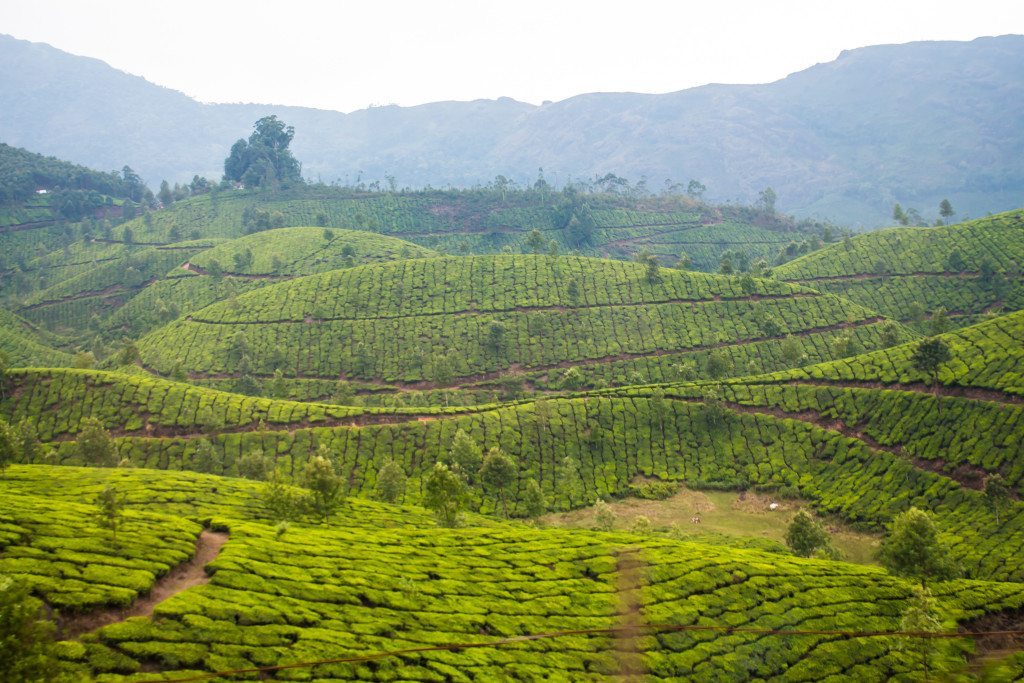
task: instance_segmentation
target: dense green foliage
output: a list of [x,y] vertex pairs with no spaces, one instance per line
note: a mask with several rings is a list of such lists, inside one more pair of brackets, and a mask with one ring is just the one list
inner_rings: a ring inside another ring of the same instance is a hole
[[[0,143],[0,205],[9,205],[29,199],[35,196],[37,190],[60,191],[67,193],[90,194],[99,198],[98,207],[103,205],[102,195],[127,199],[140,200],[145,189],[140,180],[127,167],[123,174],[115,172],[105,173],[54,158],[33,153],[23,149]],[[4,228],[11,223],[0,223]]]
[[[949,346],[952,359],[940,365],[938,372],[938,382],[948,387],[977,387],[1019,396],[1024,394],[1024,311],[996,318],[940,336]],[[910,343],[849,358],[776,374],[779,379],[799,379],[842,382],[849,381],[899,383],[929,382],[931,378],[910,362],[919,344]]]
[[39,331],[26,321],[7,311],[0,309],[0,352],[4,353],[10,367],[51,367],[71,365],[71,356],[52,347],[53,338]]
[[240,139],[232,146],[229,157],[224,161],[224,177],[228,180],[240,182],[249,187],[275,187],[292,183],[302,183],[301,166],[288,148],[294,136],[294,128],[285,124],[272,114],[255,121],[254,130],[248,140]]
[[[815,561],[638,536],[503,525],[480,526],[477,517],[460,529],[437,528],[424,510],[358,501],[328,526],[294,523],[281,535],[252,503],[258,499],[258,485],[203,475],[139,470],[100,471],[37,466],[17,468],[12,479],[0,482],[0,499],[17,509],[20,523],[46,529],[77,505],[69,500],[112,483],[125,492],[137,524],[160,519],[191,536],[199,527],[181,518],[216,515],[215,525],[230,532],[230,540],[212,564],[210,581],[158,604],[153,619],[137,618],[110,625],[76,643],[60,644],[66,664],[113,682],[146,667],[182,676],[207,671],[315,660],[445,643],[480,643],[532,633],[619,626],[621,617],[615,555],[624,546],[640,550],[639,607],[646,623],[808,629],[898,629],[914,587],[875,568]],[[808,675],[875,679],[914,675],[915,661],[898,638],[834,639],[825,635],[767,639],[754,633],[660,633],[643,638],[643,661],[652,679],[738,677],[797,681]],[[415,680],[493,678],[603,680],[620,671],[611,635],[597,633],[493,647],[403,655],[373,663],[331,664],[293,671],[288,676],[312,674],[318,680]],[[1021,585],[958,581],[934,585],[933,592],[944,616],[953,622],[1024,604]],[[133,546],[109,546],[97,560],[107,564],[121,555],[130,567]],[[75,529],[82,538],[103,537],[109,532],[87,524]],[[39,569],[65,561],[54,553],[37,559]],[[100,589],[106,577],[87,575],[82,583]],[[152,547],[168,554],[176,543],[168,537]],[[23,535],[7,547],[21,551],[31,539]],[[48,509],[37,503],[52,490]]]
[[[879,322],[876,315],[849,302],[766,280],[750,280],[755,290],[747,293],[738,278],[663,270],[659,282],[649,282],[641,264],[566,257],[526,256],[487,256],[404,261],[329,272],[266,287],[194,313],[146,336],[139,344],[146,365],[169,375],[178,364],[197,375],[239,374],[241,357],[249,356],[251,373],[267,376],[279,369],[288,377],[321,378],[345,377],[386,382],[466,383],[499,373],[556,370],[559,375],[577,363],[620,363],[784,337],[831,331],[838,333]],[[846,344],[819,345],[826,357],[837,358],[855,352]],[[793,368],[803,360],[799,352],[784,365]],[[620,367],[609,370],[612,377],[626,370]],[[870,333],[860,341],[878,342]]]
[[969,325],[982,313],[995,310],[1015,311],[1024,308],[1024,245],[1024,211],[1013,211],[952,226],[929,228],[896,228],[864,234],[795,260],[776,269],[774,274],[781,279],[800,283],[845,297],[892,317],[910,323],[921,323],[925,316],[945,309],[959,325]]

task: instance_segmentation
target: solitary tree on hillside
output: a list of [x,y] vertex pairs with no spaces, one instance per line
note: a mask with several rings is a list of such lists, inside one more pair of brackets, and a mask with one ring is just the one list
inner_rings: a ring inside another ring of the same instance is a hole
[[940,203],[939,208],[939,212],[944,221],[948,223],[948,219],[952,217],[955,212],[952,205],[949,200],[944,198]]
[[117,534],[123,514],[124,500],[114,485],[108,484],[98,495],[95,501],[98,511],[98,523],[112,532],[112,541],[117,544]]
[[465,504],[467,497],[466,485],[463,479],[442,463],[438,462],[428,474],[424,483],[424,505],[434,511],[439,523],[448,527],[453,527],[457,525],[459,516]]
[[99,420],[93,417],[82,419],[81,426],[77,439],[77,450],[83,462],[88,465],[103,467],[112,467],[115,463],[115,455],[110,435]]
[[898,575],[919,580],[924,588],[928,580],[946,580],[956,577],[957,568],[949,556],[949,549],[941,539],[931,515],[912,506],[908,511],[900,514],[893,521],[879,551],[879,560],[891,572]]
[[692,178],[688,183],[686,192],[688,196],[694,199],[701,199],[706,191],[706,186],[698,180]]
[[911,359],[912,366],[917,370],[929,376],[934,392],[938,394],[938,375],[942,365],[952,359],[948,344],[942,339],[938,337],[930,337],[921,341],[914,350]]
[[275,186],[280,183],[301,182],[300,165],[288,148],[294,136],[294,129],[272,115],[259,119],[254,125],[254,131],[247,140],[239,139],[232,147],[230,153],[224,164],[225,178],[230,181],[241,182],[250,187],[262,187]]
[[542,233],[537,229],[533,229],[528,235],[525,244],[530,253],[537,254],[541,253],[545,245],[545,242]]
[[661,281],[660,269],[657,257],[646,251],[642,251],[637,257],[638,262],[645,266],[645,278],[648,283],[654,284]]
[[483,453],[481,448],[472,437],[459,427],[455,434],[449,454],[449,463],[471,484],[480,468],[483,461]]
[[543,514],[546,510],[546,502],[539,484],[535,479],[529,478],[526,482],[522,498],[522,502],[525,513],[529,517],[537,517]]
[[566,502],[565,509],[570,509],[573,504],[581,504],[587,499],[585,483],[580,473],[580,466],[579,461],[571,456],[566,456],[560,463],[557,474],[556,490],[564,493]]
[[1001,512],[1009,503],[1011,499],[1011,491],[1004,479],[1000,474],[995,474],[987,477],[985,484],[984,492],[988,505],[995,515],[997,524],[1001,524]]
[[516,480],[518,470],[515,462],[512,458],[505,454],[497,447],[491,447],[484,459],[480,471],[480,480],[486,488],[497,493],[502,505],[503,515],[508,518],[507,497],[507,490]]
[[[937,602],[927,588],[917,587],[901,619],[900,627],[903,631],[917,633],[939,633],[945,630]],[[950,662],[949,644],[939,640],[922,638],[909,638],[900,648],[914,653],[920,661],[920,665],[923,675],[923,680],[931,680],[930,672],[934,670],[943,671]]]
[[787,530],[785,538],[787,544],[796,555],[803,557],[810,557],[816,550],[828,547],[831,539],[825,529],[804,510],[800,510],[793,518]]
[[944,334],[949,331],[951,326],[946,309],[943,307],[938,307],[933,313],[930,320],[930,331],[932,336]]
[[766,214],[774,214],[777,196],[773,188],[767,187],[759,193],[758,201],[758,205]]
[[898,224],[905,226],[909,224],[909,220],[907,215],[900,203],[896,203],[893,208],[892,217]]
[[388,503],[394,503],[405,493],[407,477],[400,465],[389,457],[384,463],[377,475],[376,492],[378,499]]
[[321,452],[310,460],[305,467],[303,480],[306,487],[310,492],[310,507],[324,522],[328,521],[331,515],[343,502],[344,496],[342,488],[343,482],[341,477],[336,473],[332,462]]

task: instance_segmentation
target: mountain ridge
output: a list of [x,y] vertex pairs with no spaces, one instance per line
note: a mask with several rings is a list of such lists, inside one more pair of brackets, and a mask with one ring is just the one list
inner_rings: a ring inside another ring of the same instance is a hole
[[293,147],[309,179],[348,184],[394,176],[400,185],[474,185],[503,174],[522,183],[532,182],[540,166],[554,183],[613,172],[636,181],[645,175],[656,192],[666,177],[678,182],[701,179],[711,199],[750,202],[767,185],[776,189],[781,210],[872,227],[884,223],[895,200],[916,207],[929,219],[940,198],[949,197],[963,217],[1022,205],[1024,131],[1010,113],[1024,98],[1024,37],[1011,35],[963,41],[936,41],[858,48],[765,85],[710,84],[664,94],[584,93],[558,102],[535,105],[510,99],[435,102],[409,107],[390,105],[345,113],[305,107],[256,104],[205,104],[89,58],[76,57],[47,46],[0,36],[0,59],[9,66],[0,77],[0,90],[9,106],[0,117],[0,140],[103,169],[127,160],[154,186],[163,178],[183,182],[196,173],[218,178],[230,142],[247,134],[254,119],[274,112],[297,129]]

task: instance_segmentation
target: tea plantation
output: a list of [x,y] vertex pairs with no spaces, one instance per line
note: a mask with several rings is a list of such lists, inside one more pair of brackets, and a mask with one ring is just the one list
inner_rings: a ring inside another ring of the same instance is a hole
[[[738,680],[803,680],[812,675],[826,680],[914,680],[921,662],[906,638],[890,636],[839,638],[827,633],[777,636],[762,633],[669,630],[697,626],[814,631],[894,631],[900,628],[903,607],[914,586],[874,568],[681,542],[664,537],[534,528],[470,518],[461,529],[436,528],[424,510],[351,500],[328,526],[297,522],[277,532],[253,502],[260,496],[257,485],[238,480],[182,473],[18,466],[0,481],[0,499],[15,510],[16,523],[44,532],[69,515],[83,549],[53,540],[7,535],[6,554],[33,556],[32,575],[62,575],[91,551],[106,565],[132,566],[142,544],[168,558],[194,536],[204,518],[231,536],[209,568],[210,583],[194,586],[158,604],[152,618],[135,617],[59,645],[60,657],[79,676],[108,682],[182,678],[206,672],[356,657],[397,650],[425,649],[380,659],[279,669],[262,675],[273,680],[549,680],[607,680],[638,664],[650,680],[726,678]],[[960,580],[933,585],[945,628],[990,612],[1024,606],[1024,585]],[[90,539],[106,535],[73,500],[111,483],[129,499],[128,521],[116,543],[89,549]],[[117,575],[86,571],[76,578],[110,604],[119,604],[112,580],[150,585],[146,568]],[[961,641],[933,642],[953,662],[962,661]],[[633,643],[614,635],[627,622],[640,629]],[[583,631],[539,640],[515,640],[522,635]],[[624,574],[623,553],[634,558],[636,571]],[[636,596],[635,613],[624,611],[622,597]],[[52,490],[58,492],[49,507],[35,504]],[[142,520],[163,520],[159,532]],[[459,643],[455,650],[432,649]]]
[[[279,369],[285,377],[348,379],[377,382],[455,386],[505,375],[554,371],[558,376],[575,365],[615,363],[606,373],[611,378],[628,370],[629,362],[668,356],[657,371],[663,372],[683,354],[770,340],[817,335],[804,343],[817,348],[813,355],[833,358],[848,355],[857,343],[879,344],[881,317],[843,299],[776,282],[662,270],[653,280],[641,264],[570,257],[503,255],[402,261],[324,273],[270,286],[208,307],[149,334],[138,342],[145,365],[164,375],[180,368],[194,378],[238,375],[243,357],[252,374],[269,376]],[[823,342],[825,332],[843,339],[843,345]],[[799,343],[788,367],[801,361]],[[909,333],[896,329],[897,339],[910,339]],[[739,358],[757,363],[758,353]],[[727,356],[720,373],[729,371]]]
[[[1024,629],[1024,210],[948,226],[892,229],[848,237],[836,228],[779,215],[766,194],[755,207],[705,204],[696,182],[689,195],[607,185],[614,175],[557,191],[542,181],[523,189],[501,177],[481,189],[447,190],[313,185],[288,176],[259,189],[201,182],[165,189],[152,202],[130,173],[79,175],[90,204],[77,213],[65,200],[78,170],[41,157],[56,191],[39,194],[10,147],[0,146],[0,166],[21,188],[0,212],[0,628],[8,628],[10,595],[56,627],[55,653],[69,680],[114,683],[187,680],[378,681],[819,681],[1024,680],[1020,643],[982,632]],[[906,523],[915,541],[935,535],[935,555],[893,562]],[[0,630],[0,657],[22,642]]]
[[1024,308],[1024,282],[1021,269],[1024,264],[1024,212],[1018,210],[946,227],[926,228],[894,228],[861,235],[789,262],[775,269],[776,277],[842,296],[896,319],[926,328],[923,319],[942,307],[956,325],[971,325],[981,313],[993,310],[1013,311]]
[[7,363],[14,367],[50,366],[48,367],[71,365],[71,356],[53,347],[58,343],[55,338],[34,327],[25,320],[0,308],[0,351],[7,356]]

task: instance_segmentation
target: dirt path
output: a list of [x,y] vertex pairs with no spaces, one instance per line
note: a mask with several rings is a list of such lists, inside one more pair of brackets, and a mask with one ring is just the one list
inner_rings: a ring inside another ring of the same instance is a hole
[[[227,271],[223,271],[222,276],[230,278],[243,279],[261,280],[282,281],[296,278],[298,275],[288,274],[276,274],[268,273],[250,274]],[[188,261],[181,265],[181,269],[200,275],[209,275],[207,270]]]
[[643,563],[639,548],[624,548],[619,550],[616,557],[618,613],[613,647],[618,664],[618,672],[615,678],[620,681],[641,681],[646,671],[640,646],[638,640],[642,634],[645,623],[641,608],[641,595]]
[[[462,376],[444,384],[426,380],[414,381],[392,381],[388,386],[397,390],[430,390],[451,388],[457,389],[502,378],[521,377],[525,380],[548,371],[576,367],[584,368],[590,366],[632,360],[654,358],[744,345],[776,339],[784,339],[786,335],[762,336],[677,348],[635,352],[626,352],[598,357],[570,359],[547,364],[525,367],[515,362],[505,369]],[[855,321],[849,321],[805,329],[791,333],[792,337],[806,337],[811,335],[856,328],[883,322],[885,317],[874,316]],[[214,379],[238,379],[238,373],[209,373],[189,372],[188,377],[193,380]],[[302,375],[296,378],[321,379],[339,379],[336,375],[328,377],[312,375]],[[152,374],[166,378],[163,374],[149,367],[143,366]],[[256,378],[269,379],[273,375],[257,374]]]
[[[824,294],[814,291],[775,294],[767,293],[736,296],[714,295],[705,299],[671,297],[644,301],[539,305],[522,305],[499,308],[470,308],[459,310],[376,315],[315,317],[311,316],[253,320],[214,320],[188,315],[184,319],[198,324],[227,326],[283,324],[319,324],[333,322],[350,322],[442,317],[476,317],[510,313],[549,312],[568,312],[580,310],[607,309],[623,309],[667,305],[709,306],[724,302],[754,302],[768,300],[786,300],[812,298],[821,298]],[[287,279],[293,276],[241,275],[225,272],[225,276],[254,279]],[[197,266],[191,265],[187,270],[198,273]]]
[[939,397],[953,397],[1009,404],[1017,404],[1024,403],[1024,397],[994,389],[979,387],[955,385],[940,385],[936,388],[920,382],[908,383],[885,383],[877,381],[870,381],[839,379],[835,380],[825,379],[804,379],[794,378],[776,382],[768,379],[765,384],[807,385],[825,387],[835,386],[859,389],[873,389],[921,393],[934,396],[937,392]]
[[966,279],[980,277],[980,271],[916,271],[903,273],[862,273],[838,275],[813,276],[792,278],[784,281],[802,283],[820,281],[861,280],[900,277],[941,277]]
[[62,620],[59,624],[62,639],[73,639],[104,626],[138,616],[151,616],[156,606],[165,600],[189,588],[207,583],[209,579],[205,571],[205,566],[218,556],[222,547],[228,539],[228,534],[203,530],[197,540],[195,553],[191,559],[175,567],[166,575],[158,580],[147,595],[139,597],[132,605],[124,609],[104,609]]

